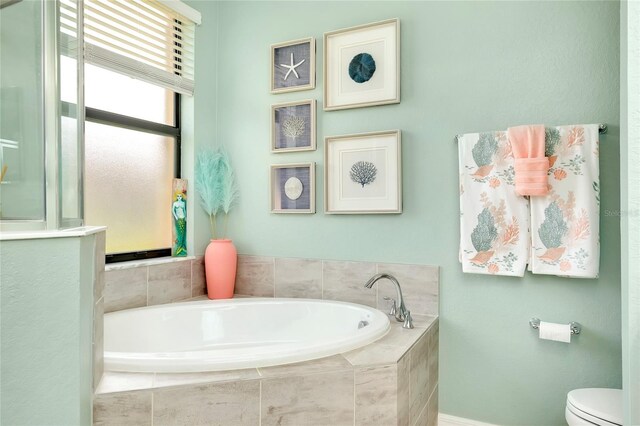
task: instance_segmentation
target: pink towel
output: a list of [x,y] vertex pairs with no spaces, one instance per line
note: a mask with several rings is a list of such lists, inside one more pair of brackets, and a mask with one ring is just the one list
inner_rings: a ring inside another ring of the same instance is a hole
[[548,182],[547,175],[549,168],[549,161],[545,154],[545,129],[544,125],[528,125],[522,126],[512,127],[508,129],[508,135],[515,160],[515,190],[519,195],[538,196],[545,196],[548,192]]

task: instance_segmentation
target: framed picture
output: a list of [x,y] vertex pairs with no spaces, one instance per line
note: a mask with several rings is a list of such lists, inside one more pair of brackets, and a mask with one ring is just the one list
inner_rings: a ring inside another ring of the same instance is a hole
[[315,89],[315,38],[307,38],[275,44],[271,46],[271,93],[276,93]]
[[399,130],[330,137],[325,138],[325,175],[324,179],[325,213],[332,214],[371,214],[402,213],[401,135]]
[[305,100],[301,101],[272,105],[271,124],[271,151],[275,153],[297,151],[307,151],[316,149],[316,100]]
[[324,110],[335,110],[396,103],[400,103],[400,19],[388,20],[330,32],[324,34]]
[[270,209],[272,213],[315,213],[315,163],[301,163],[297,164],[290,164],[272,165],[270,171]]

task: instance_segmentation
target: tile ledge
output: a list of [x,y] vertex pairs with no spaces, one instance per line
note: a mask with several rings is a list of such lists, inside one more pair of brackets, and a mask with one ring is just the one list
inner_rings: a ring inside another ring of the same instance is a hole
[[188,256],[184,257],[165,257],[150,259],[142,260],[138,260],[123,262],[108,264],[105,267],[105,271],[118,270],[131,269],[139,267],[160,265],[179,262],[186,261],[191,261],[197,259],[197,256]]
[[4,231],[0,232],[0,241],[24,240],[37,239],[67,238],[76,237],[82,237],[98,233],[106,230],[106,227],[102,226],[85,226],[80,227],[56,230],[45,230],[23,231]]

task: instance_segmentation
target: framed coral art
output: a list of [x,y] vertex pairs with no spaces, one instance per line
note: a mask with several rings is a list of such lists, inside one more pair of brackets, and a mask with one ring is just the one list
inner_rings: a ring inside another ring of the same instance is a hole
[[290,164],[272,165],[270,169],[270,211],[273,213],[315,213],[315,163],[301,163],[297,164]]
[[304,101],[285,103],[272,106],[271,123],[271,151],[275,153],[297,151],[316,150],[316,100],[306,100]]
[[315,38],[306,38],[275,44],[271,46],[271,93],[276,93],[315,89]]
[[324,110],[335,110],[396,103],[400,103],[400,19],[391,19],[383,21],[330,32],[324,34]]
[[325,176],[324,180],[325,202],[325,214],[369,214],[402,213],[401,132],[397,130],[361,134],[330,137],[325,138]]

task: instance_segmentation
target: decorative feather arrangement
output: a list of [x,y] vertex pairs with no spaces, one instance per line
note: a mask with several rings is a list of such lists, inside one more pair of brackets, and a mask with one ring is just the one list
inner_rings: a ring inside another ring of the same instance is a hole
[[230,164],[229,158],[225,150],[221,148],[214,148],[216,149],[202,151],[197,155],[195,167],[195,186],[199,196],[201,206],[209,216],[212,238],[216,240],[217,234],[216,229],[218,213],[223,212],[225,216],[224,220],[223,239],[226,234],[227,220],[229,211],[234,204],[238,197],[238,191],[233,170]]

